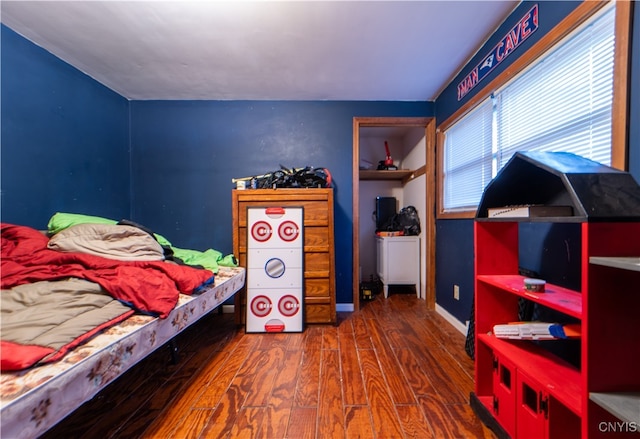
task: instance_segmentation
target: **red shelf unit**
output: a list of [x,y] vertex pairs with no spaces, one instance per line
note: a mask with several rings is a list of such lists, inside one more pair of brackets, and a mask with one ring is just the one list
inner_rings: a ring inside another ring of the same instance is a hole
[[[618,419],[589,398],[590,393],[640,392],[640,376],[636,370],[640,362],[640,320],[637,316],[640,305],[640,271],[589,263],[591,257],[603,258],[638,257],[640,253],[640,222],[583,222],[579,224],[581,235],[581,290],[575,291],[547,283],[544,293],[528,293],[523,287],[524,277],[518,275],[518,243],[519,221],[495,221],[480,218],[474,222],[475,266],[475,330],[476,338],[475,361],[475,389],[471,402],[484,420],[498,425],[498,436],[556,438],[637,437],[637,433],[625,431]],[[493,325],[516,321],[518,317],[518,302],[521,297],[580,320],[582,331],[580,342],[580,363],[577,368],[531,341],[498,339],[491,335]]]

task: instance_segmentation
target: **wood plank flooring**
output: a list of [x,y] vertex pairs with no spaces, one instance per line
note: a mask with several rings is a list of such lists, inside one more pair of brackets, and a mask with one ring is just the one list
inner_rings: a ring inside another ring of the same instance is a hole
[[176,338],[180,359],[172,364],[168,346],[156,351],[47,433],[44,438],[263,438],[267,439],[342,438],[418,439],[439,438],[494,438],[492,432],[482,425],[468,405],[469,394],[473,389],[473,363],[464,351],[464,337],[412,294],[392,294],[386,299],[380,295],[355,313],[339,313],[337,325],[308,325],[302,333],[264,334],[246,334],[234,324],[233,315],[211,313]]

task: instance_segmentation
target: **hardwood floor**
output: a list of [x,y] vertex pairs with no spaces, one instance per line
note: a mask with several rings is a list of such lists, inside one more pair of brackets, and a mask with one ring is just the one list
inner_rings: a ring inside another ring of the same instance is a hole
[[337,325],[308,325],[303,333],[247,334],[233,323],[233,315],[211,313],[176,338],[180,358],[177,364],[171,364],[169,347],[162,348],[139,364],[47,433],[45,438],[76,437],[111,438],[319,438],[420,438],[494,438],[492,432],[482,425],[468,405],[469,393],[473,388],[473,363],[464,351],[464,337],[433,311],[426,311],[424,303],[411,294],[391,294],[388,299],[378,296],[356,313],[339,313]]

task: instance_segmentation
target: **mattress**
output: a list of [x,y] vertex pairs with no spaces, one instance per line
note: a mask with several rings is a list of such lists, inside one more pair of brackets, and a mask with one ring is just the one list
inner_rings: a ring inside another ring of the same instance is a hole
[[241,267],[220,267],[213,284],[198,294],[179,296],[178,303],[167,318],[162,319],[146,315],[136,314],[99,334],[66,354],[60,361],[16,372],[3,372],[0,377],[0,421],[3,438],[32,438],[42,434],[96,394],[116,378],[206,314],[219,306],[244,286],[245,278],[245,269]]

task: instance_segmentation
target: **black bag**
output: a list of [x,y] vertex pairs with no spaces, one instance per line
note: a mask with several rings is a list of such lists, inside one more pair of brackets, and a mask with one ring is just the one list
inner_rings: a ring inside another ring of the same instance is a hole
[[316,168],[309,166],[297,169],[288,169],[280,164],[280,169],[271,173],[251,179],[251,188],[261,189],[262,188],[329,188],[333,187],[331,175],[327,168]]
[[420,235],[421,231],[419,215],[415,207],[413,206],[408,206],[403,208],[392,218],[390,226],[386,228],[389,231],[402,231],[405,236],[415,236]]

